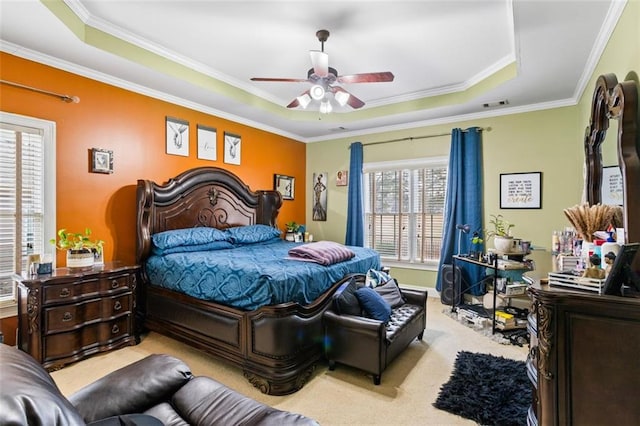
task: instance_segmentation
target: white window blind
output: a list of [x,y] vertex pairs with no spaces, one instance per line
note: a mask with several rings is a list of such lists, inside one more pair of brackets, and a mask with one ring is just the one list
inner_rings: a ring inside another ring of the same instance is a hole
[[[45,197],[46,193],[55,181],[55,170],[51,171],[55,162],[55,156],[52,144],[54,127],[50,122],[2,113],[0,124],[0,302],[13,301],[15,297],[16,275],[26,271],[27,263],[27,255],[32,254],[43,254],[50,251],[46,246],[51,235],[51,217],[47,222],[47,214],[52,215],[55,224],[55,204],[46,198],[55,198],[55,193]],[[49,153],[53,158],[46,162],[45,153]],[[54,182],[45,182],[46,177]]]
[[382,259],[406,263],[432,265],[438,263],[442,241],[443,219],[447,174],[447,163],[445,158],[438,157],[433,159],[420,159],[407,162],[398,162],[378,163],[365,165],[364,185],[365,199],[365,241],[367,246],[378,251]]

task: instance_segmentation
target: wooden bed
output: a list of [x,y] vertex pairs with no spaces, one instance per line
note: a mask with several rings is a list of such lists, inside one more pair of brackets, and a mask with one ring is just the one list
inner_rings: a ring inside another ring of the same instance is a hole
[[138,324],[145,329],[157,332],[188,344],[239,366],[247,379],[264,393],[275,395],[294,393],[307,382],[317,361],[323,356],[323,330],[321,320],[334,292],[344,279],[337,283],[307,307],[291,303],[267,306],[249,312],[220,304],[201,300],[153,285],[145,272],[145,261],[151,254],[151,235],[162,231],[203,226],[221,229],[243,225],[264,224],[274,226],[282,200],[279,192],[271,190],[253,192],[235,175],[223,169],[211,167],[203,167],[189,170],[161,185],[148,180],[137,180],[137,262],[143,267],[137,310]]

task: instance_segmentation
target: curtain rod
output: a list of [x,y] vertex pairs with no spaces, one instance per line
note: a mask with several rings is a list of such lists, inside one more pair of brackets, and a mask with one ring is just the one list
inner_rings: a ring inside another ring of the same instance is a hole
[[[408,137],[402,138],[376,142],[364,143],[361,145],[366,146],[383,144],[395,142],[406,141],[410,141],[420,139],[424,139],[436,137],[447,136],[451,135],[451,132],[447,132],[445,133],[433,134],[429,135],[425,135],[413,137]],[[479,128],[480,131],[486,131],[488,132],[492,130],[491,126],[486,128]],[[465,129],[463,132],[467,132]]]
[[65,102],[70,103],[80,103],[80,98],[76,96],[72,96],[61,94],[28,86],[13,82],[5,80],[0,80],[0,84],[4,84],[18,88],[24,89],[43,94],[50,96],[56,97]]

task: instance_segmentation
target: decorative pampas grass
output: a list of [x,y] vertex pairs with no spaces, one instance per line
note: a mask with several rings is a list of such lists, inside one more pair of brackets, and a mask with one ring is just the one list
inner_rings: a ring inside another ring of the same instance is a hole
[[596,231],[604,231],[610,226],[617,228],[622,226],[623,220],[623,212],[621,206],[596,204],[590,206],[586,204],[576,205],[570,208],[565,209],[564,212],[569,221],[584,241],[593,242],[593,236]]

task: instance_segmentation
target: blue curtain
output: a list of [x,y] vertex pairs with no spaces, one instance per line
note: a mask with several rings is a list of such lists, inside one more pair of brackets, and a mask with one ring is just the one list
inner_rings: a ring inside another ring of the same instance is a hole
[[346,246],[347,245],[364,247],[364,205],[362,179],[363,179],[363,145],[359,142],[355,142],[350,145],[350,162],[348,190],[348,202],[347,221],[345,241]]
[[[475,126],[464,131],[458,128],[452,130],[444,218],[443,237],[436,288],[439,292],[442,288],[442,265],[452,264],[452,256],[459,253],[466,254],[470,251],[473,231],[483,231],[482,212],[483,195],[481,130]],[[486,292],[483,280],[484,268],[463,262],[459,262],[455,265],[460,267],[462,271],[463,293],[468,292],[474,295],[481,295]],[[458,245],[459,231],[456,225],[469,225],[470,230],[468,234],[463,233],[460,239],[460,248]]]

